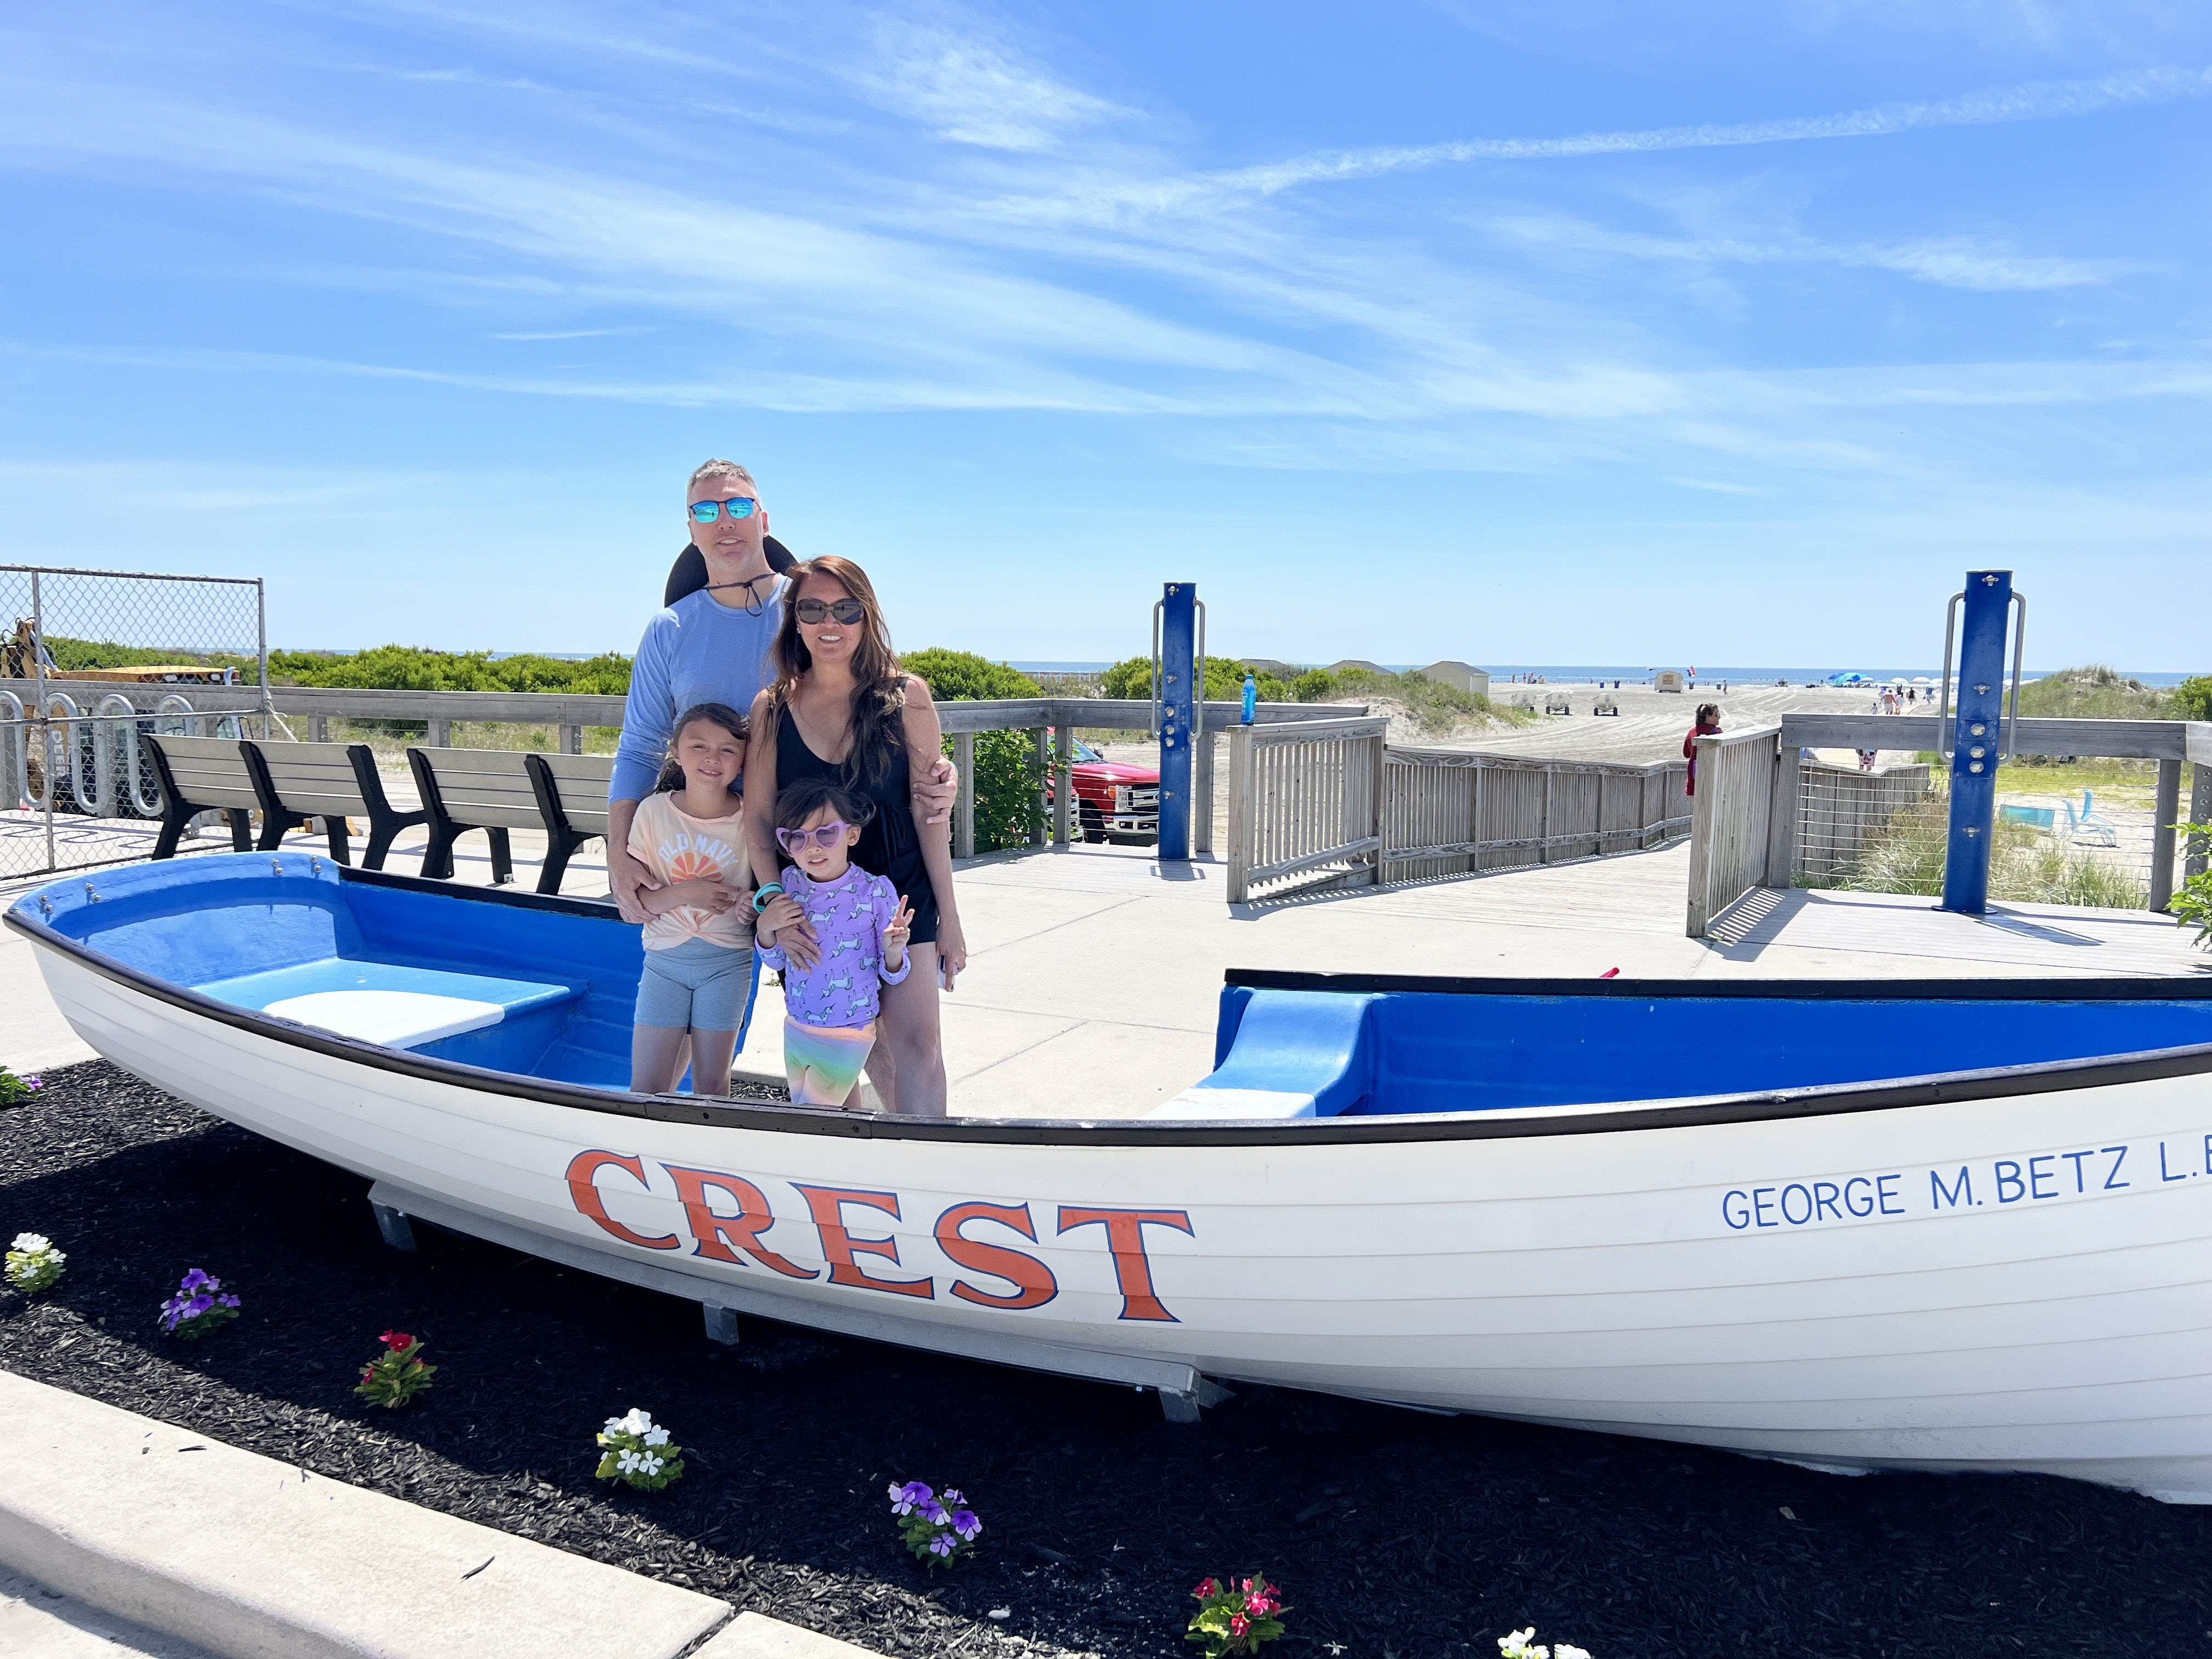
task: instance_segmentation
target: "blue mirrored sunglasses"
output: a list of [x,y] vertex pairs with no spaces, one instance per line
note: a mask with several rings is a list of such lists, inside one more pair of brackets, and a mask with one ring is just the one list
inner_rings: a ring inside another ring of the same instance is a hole
[[692,503],[690,508],[690,516],[697,522],[702,524],[714,524],[726,508],[732,520],[740,520],[750,517],[759,505],[756,498],[739,496],[723,501],[707,501]]

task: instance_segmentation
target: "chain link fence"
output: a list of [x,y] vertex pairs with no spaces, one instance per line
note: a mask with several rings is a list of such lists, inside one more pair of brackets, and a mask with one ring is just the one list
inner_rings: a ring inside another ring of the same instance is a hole
[[[118,573],[0,565],[0,883],[143,858],[151,850],[163,799],[137,739],[141,731],[233,736],[268,731],[265,615],[261,580]],[[211,715],[194,711],[218,690],[215,701],[235,708],[240,690],[252,695],[260,712]],[[228,847],[227,836],[204,844]]]
[[[1995,900],[2139,909],[2148,905],[2154,853],[2155,768],[2153,763],[2109,759],[2052,763],[2006,761],[2001,771],[1989,894]],[[1800,767],[1795,885],[1940,896],[1948,836],[1948,775],[1939,767],[1917,763],[1866,769],[1807,760]]]

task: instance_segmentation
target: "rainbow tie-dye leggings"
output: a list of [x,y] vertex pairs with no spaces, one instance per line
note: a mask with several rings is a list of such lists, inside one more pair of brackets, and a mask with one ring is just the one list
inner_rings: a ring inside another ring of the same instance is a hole
[[877,1030],[873,1021],[859,1027],[821,1027],[807,1025],[787,1016],[785,1025],[785,1059],[791,1099],[794,1103],[843,1106],[848,1103],[874,1043]]

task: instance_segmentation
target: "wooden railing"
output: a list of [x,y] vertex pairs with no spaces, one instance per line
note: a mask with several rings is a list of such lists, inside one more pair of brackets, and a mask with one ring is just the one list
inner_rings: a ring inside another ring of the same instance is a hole
[[1392,747],[1388,753],[1383,870],[1385,882],[1428,879],[1455,874],[1521,867],[1646,848],[1689,828],[1683,761],[1640,765],[1530,759],[1444,750]]
[[1522,867],[1651,846],[1688,828],[1683,763],[1634,765],[1529,759],[1457,750],[1388,747],[1386,722],[1374,719],[1231,732],[1228,899],[1231,903],[1280,897],[1320,887],[1406,883],[1470,872]]
[[1233,726],[1230,735],[1231,786],[1227,897],[1231,904],[1326,884],[1351,886],[1373,884],[1380,870],[1387,718],[1340,719],[1301,725]]
[[[1771,726],[1697,738],[1687,908],[1687,936],[1704,938],[1714,917],[1755,885],[1788,885],[1788,836],[1773,833],[1777,823],[1794,819],[1796,775],[1790,768],[1785,794],[1779,746],[1781,727]],[[1778,879],[1770,872],[1778,852],[1783,856]]]
[[[281,719],[304,722],[307,741],[327,741],[331,719],[421,721],[427,726],[427,747],[447,747],[455,722],[549,726],[557,728],[560,752],[580,755],[586,726],[620,728],[627,701],[620,696],[556,693],[432,691],[276,686],[270,690],[270,705]],[[975,854],[974,735],[992,731],[1025,731],[1033,734],[1041,801],[1049,792],[1051,834],[1065,847],[1074,827],[1074,793],[1069,776],[1076,730],[1148,730],[1152,706],[1144,700],[1050,696],[1034,699],[954,701],[936,705],[963,783],[954,824],[955,857]],[[117,684],[50,678],[46,685],[87,702],[122,693],[149,714],[159,699],[182,692],[196,715],[258,714],[263,706],[258,688]],[[1364,704],[1261,703],[1255,718],[1261,726],[1325,723],[1366,714]],[[1194,851],[1212,851],[1214,744],[1195,744],[1193,824]],[[1241,704],[1222,700],[1204,704],[1203,731],[1212,735],[1241,720]],[[1042,846],[1047,840],[1047,814],[1036,814],[1033,843]]]

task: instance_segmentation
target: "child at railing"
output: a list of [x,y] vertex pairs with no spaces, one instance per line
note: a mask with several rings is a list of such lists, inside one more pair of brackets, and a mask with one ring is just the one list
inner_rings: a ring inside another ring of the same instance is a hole
[[656,791],[638,805],[627,848],[661,885],[639,893],[648,918],[643,927],[644,957],[633,1030],[631,1090],[643,1094],[671,1091],[684,1071],[688,1048],[693,1094],[726,1095],[737,1037],[749,1012],[754,981],[751,906],[740,795],[747,744],[747,718],[725,704],[708,702],[689,708],[678,719]]
[[851,864],[850,853],[873,809],[867,800],[821,778],[803,778],[777,790],[777,839],[791,865],[781,872],[780,883],[811,923],[820,953],[811,968],[797,968],[775,945],[775,928],[763,919],[758,935],[761,961],[782,970],[786,1004],[785,1054],[791,1097],[795,1103],[842,1107],[848,1103],[874,1042],[881,984],[902,983],[912,968],[907,948],[914,911],[887,878]]

